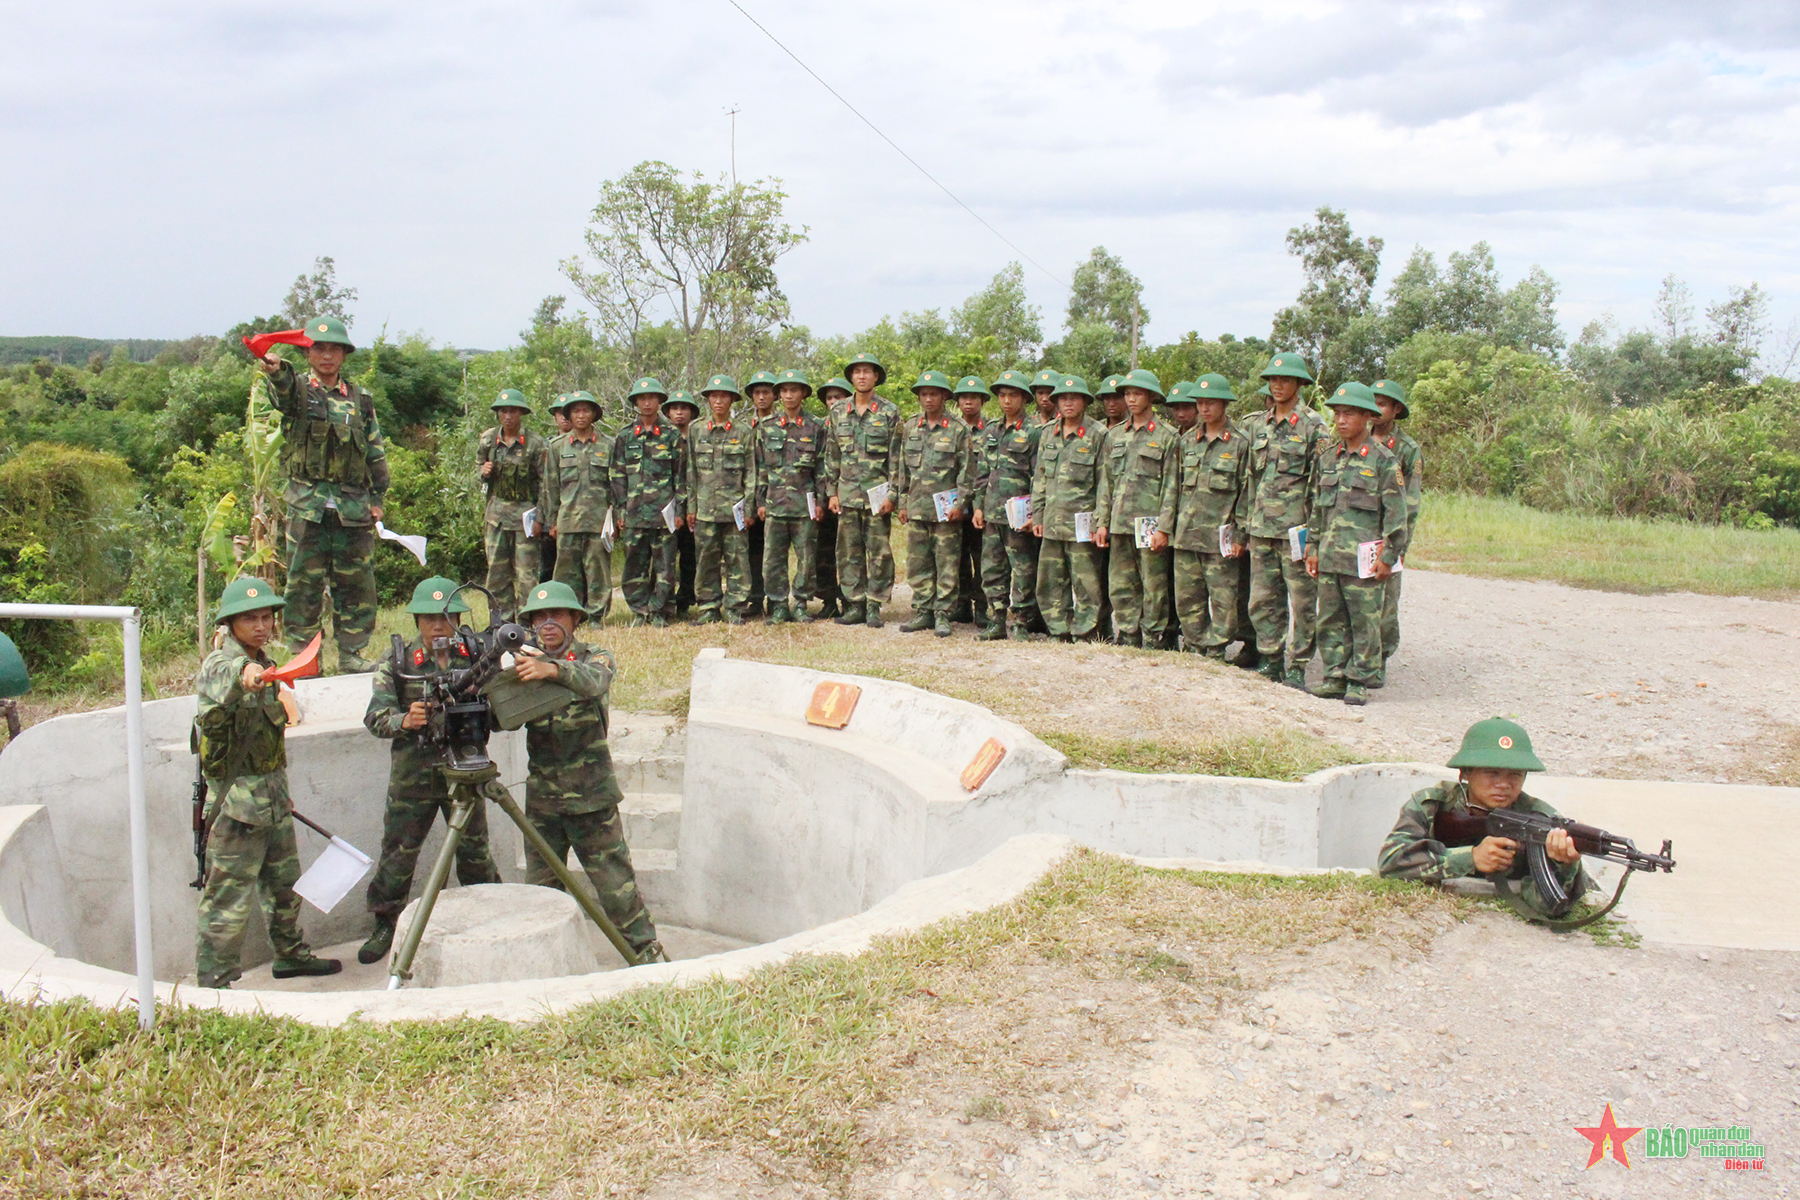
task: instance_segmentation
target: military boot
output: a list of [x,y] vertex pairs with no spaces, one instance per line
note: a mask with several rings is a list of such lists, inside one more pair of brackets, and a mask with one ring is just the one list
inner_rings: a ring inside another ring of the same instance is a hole
[[341,972],[341,962],[336,959],[324,959],[313,956],[309,951],[305,956],[287,959],[276,959],[272,966],[273,978],[284,979],[299,977],[326,976]]
[[1368,699],[1365,685],[1352,683],[1347,685],[1343,696],[1344,704],[1351,706],[1363,706],[1367,704]]
[[816,619],[808,610],[807,601],[798,601],[789,609],[789,619],[797,623],[811,623]]
[[1262,677],[1270,681],[1279,683],[1284,680],[1285,671],[1280,655],[1273,655],[1263,659],[1255,671]]
[[391,950],[397,917],[377,915],[375,928],[371,935],[358,952],[358,962],[366,965],[378,962]]
[[949,614],[949,619],[956,623],[972,623],[974,616],[971,601],[963,600],[957,603]]
[[1028,621],[1016,613],[1008,617],[1006,628],[1006,635],[1008,639],[1024,642],[1030,641],[1031,631]]
[[1326,679],[1318,687],[1307,689],[1312,696],[1325,699],[1340,699],[1346,696],[1346,683],[1342,680]]
[[837,597],[832,596],[826,596],[823,601],[821,608],[817,615],[818,619],[836,618],[843,610]]
[[940,610],[935,616],[934,631],[936,637],[945,638],[952,636],[953,631],[952,627],[951,614]]
[[1296,690],[1307,691],[1307,686],[1305,680],[1305,665],[1297,665],[1287,670],[1282,680],[1285,685]]
[[863,624],[865,620],[865,612],[866,606],[860,606],[853,602],[846,601],[843,607],[843,612],[834,619],[836,624],[848,626]]
[[918,610],[911,619],[900,627],[901,632],[905,633],[918,632],[934,628],[934,619],[932,613],[927,610]]
[[988,641],[1006,640],[1007,636],[1007,616],[1004,609],[996,607],[990,611],[990,616],[988,622],[980,631],[977,636],[977,640]]
[[883,624],[880,602],[872,599],[867,603],[866,624],[872,628],[881,628]]
[[771,626],[786,623],[791,623],[794,619],[789,610],[787,605],[779,603],[773,603],[764,623]]
[[1263,661],[1260,653],[1253,642],[1244,641],[1236,655],[1225,659],[1228,664],[1242,669],[1251,670],[1257,669]]

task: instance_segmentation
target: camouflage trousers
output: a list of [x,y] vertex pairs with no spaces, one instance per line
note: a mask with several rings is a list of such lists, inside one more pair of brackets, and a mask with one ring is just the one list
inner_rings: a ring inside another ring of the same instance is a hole
[[1398,572],[1389,576],[1384,585],[1384,599],[1382,613],[1382,635],[1383,659],[1391,657],[1400,643],[1399,604],[1404,572]]
[[[793,603],[803,608],[812,597],[816,570],[815,555],[818,539],[818,523],[808,518],[771,516],[762,524],[766,531],[763,565],[763,590],[771,604],[787,604],[791,593]],[[793,558],[790,590],[789,555],[791,550]]]
[[684,520],[679,525],[674,535],[677,548],[678,567],[675,600],[677,612],[684,612],[695,603],[695,579],[696,541],[694,533],[688,530]]
[[1027,530],[1012,530],[1002,518],[999,522],[988,522],[982,541],[982,582],[989,604],[997,609],[1010,608],[1015,614],[1036,608],[1036,582],[1040,540]]
[[570,586],[584,605],[591,621],[603,625],[612,600],[611,553],[606,547],[600,533],[564,533],[558,536],[558,556],[554,579]]
[[200,987],[218,987],[239,978],[247,924],[253,904],[261,904],[277,964],[310,956],[299,925],[300,901],[293,888],[300,875],[292,818],[285,813],[268,826],[251,826],[221,814],[214,817],[207,843],[205,885],[199,901],[196,970]]
[[1259,651],[1265,656],[1281,656],[1285,645],[1289,668],[1305,668],[1314,653],[1317,582],[1306,573],[1304,562],[1291,559],[1287,537],[1271,538],[1252,536],[1250,540],[1251,578],[1250,612]]
[[626,529],[623,535],[624,551],[622,589],[625,601],[631,611],[641,617],[673,615],[675,590],[677,585],[677,543],[674,533],[662,527]]
[[840,583],[848,604],[861,604],[866,600],[884,602],[891,597],[895,570],[891,541],[892,514],[877,515],[863,509],[846,509],[839,515],[837,553]]
[[1168,562],[1171,552],[1138,547],[1133,536],[1128,534],[1109,541],[1108,585],[1117,631],[1126,636],[1141,632],[1147,646],[1152,637],[1160,638],[1168,624],[1170,607]]
[[1110,573],[1111,547],[1098,550],[1099,600],[1096,622],[1096,630],[1103,636],[1109,636],[1114,628],[1114,613],[1108,586]]
[[[423,844],[440,812],[448,823],[453,805],[446,786],[427,791],[389,792],[384,815],[384,831],[378,864],[366,890],[367,909],[376,916],[397,917],[410,898],[416,864]],[[485,800],[478,799],[462,834],[455,854],[456,878],[461,885],[502,882],[490,852]],[[502,786],[495,782],[484,787]]]
[[[527,810],[527,818],[565,863],[571,847],[593,886],[604,912],[635,950],[642,950],[658,937],[639,892],[621,818],[615,805],[579,814],[549,813]],[[527,842],[528,883],[563,890],[563,885],[533,847]]]
[[747,615],[750,594],[748,544],[745,530],[738,529],[734,521],[700,521],[695,524],[695,606],[703,613],[726,612]]
[[1100,550],[1088,542],[1067,541],[1045,537],[1039,549],[1035,596],[1037,607],[1051,636],[1085,637],[1095,632],[1102,598]]
[[1204,650],[1221,651],[1234,637],[1238,606],[1239,561],[1216,553],[1178,549],[1173,551],[1174,595],[1175,608],[1179,615],[1184,649],[1196,652]]
[[760,616],[764,611],[765,591],[765,578],[764,559],[766,531],[763,522],[755,522],[745,529],[748,556],[749,612]]
[[321,629],[324,599],[329,590],[333,607],[336,643],[340,656],[361,657],[373,635],[377,606],[373,560],[374,534],[372,527],[355,528],[342,525],[336,512],[329,509],[318,523],[294,515],[287,524],[288,565],[285,592],[286,605],[282,615],[290,650],[298,653]]
[[915,519],[909,522],[907,536],[907,578],[912,591],[912,605],[915,612],[948,616],[957,599],[957,575],[962,533],[960,523],[951,521],[930,521]]
[[489,523],[484,527],[484,544],[488,565],[485,587],[492,594],[496,608],[508,614],[515,614],[519,605],[539,581],[541,562],[540,546],[538,540],[525,537],[522,530],[514,525],[498,525]]
[[1381,681],[1383,663],[1381,627],[1384,582],[1348,574],[1322,572],[1317,580],[1317,645],[1324,670],[1324,681],[1329,687],[1349,683],[1365,685]]
[[959,605],[969,605],[978,619],[985,611],[987,602],[982,583],[982,548],[988,537],[998,537],[998,529],[991,534],[984,530],[975,528],[969,515],[958,522],[961,533],[957,559],[957,581],[956,600]]
[[844,597],[839,584],[837,548],[839,517],[825,506],[821,511],[815,530],[815,580],[812,595],[823,601],[842,601]]
[[1230,640],[1244,642],[1249,649],[1256,648],[1256,634],[1250,611],[1251,577],[1251,555],[1247,547],[1245,553],[1232,560],[1237,573],[1236,596],[1236,612]]

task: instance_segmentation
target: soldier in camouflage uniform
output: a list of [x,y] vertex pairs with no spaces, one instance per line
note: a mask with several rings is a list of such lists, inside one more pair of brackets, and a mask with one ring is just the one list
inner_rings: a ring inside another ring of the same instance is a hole
[[1233,634],[1237,608],[1238,560],[1247,552],[1249,458],[1246,441],[1226,417],[1227,405],[1236,398],[1224,376],[1211,373],[1194,382],[1186,393],[1197,411],[1196,425],[1178,440],[1179,471],[1164,501],[1158,527],[1172,531],[1175,605],[1180,618],[1184,650],[1222,659]]
[[[615,667],[609,651],[592,649],[574,636],[583,614],[573,590],[553,581],[534,590],[518,615],[530,623],[544,653],[523,656],[514,671],[522,682],[551,680],[575,692],[577,699],[554,712],[525,724],[528,760],[525,813],[556,855],[565,861],[571,847],[593,885],[604,912],[644,963],[667,961],[638,889],[619,810],[623,798],[607,743],[609,716],[607,698]],[[528,883],[562,889],[561,881],[528,841]]]
[[1099,523],[1097,504],[1104,429],[1085,418],[1086,403],[1090,398],[1085,381],[1080,376],[1059,376],[1055,392],[1061,415],[1057,424],[1040,429],[1032,489],[1033,533],[1041,539],[1035,592],[1037,605],[1050,636],[1062,642],[1095,640],[1102,595],[1099,555],[1092,536]]
[[1481,876],[1518,882],[1523,901],[1530,908],[1551,917],[1560,916],[1594,886],[1580,864],[1580,854],[1566,830],[1555,829],[1546,836],[1545,850],[1571,902],[1561,910],[1552,909],[1537,891],[1518,843],[1506,838],[1487,837],[1473,846],[1447,847],[1432,836],[1437,814],[1512,809],[1553,817],[1559,815],[1553,807],[1523,791],[1527,773],[1546,769],[1534,752],[1528,733],[1516,723],[1496,716],[1473,724],[1465,733],[1459,751],[1446,764],[1459,770],[1458,782],[1437,784],[1414,793],[1402,808],[1398,820],[1379,851],[1378,872],[1381,876],[1441,884],[1448,880]]
[[1096,395],[1096,399],[1101,403],[1104,417],[1103,424],[1105,429],[1109,429],[1128,420],[1129,414],[1119,386],[1124,379],[1124,375],[1114,374],[1106,377]]
[[[900,495],[899,520],[909,526],[907,545],[908,581],[912,591],[914,617],[902,627],[903,633],[934,629],[937,637],[952,636],[951,614],[957,591],[957,563],[960,551],[962,510],[974,492],[975,466],[969,426],[945,413],[951,381],[942,372],[926,371],[911,388],[920,401],[921,417],[903,423],[904,443],[894,487]],[[956,494],[941,518],[934,496],[950,491]]]
[[1130,372],[1120,386],[1131,415],[1127,423],[1107,431],[1104,462],[1097,497],[1098,523],[1094,541],[1110,552],[1108,584],[1117,630],[1114,643],[1151,649],[1159,648],[1168,623],[1168,532],[1159,528],[1148,534],[1148,545],[1140,545],[1136,530],[1140,519],[1158,519],[1179,465],[1172,428],[1154,417],[1150,406],[1164,394],[1153,373],[1142,369]]
[[1065,376],[1054,370],[1045,369],[1038,372],[1034,378],[1031,388],[1035,404],[1034,420],[1040,425],[1052,425],[1058,420],[1058,409],[1057,390]]
[[[520,599],[539,581],[539,534],[543,529],[545,439],[521,426],[531,410],[522,392],[509,388],[490,406],[498,415],[500,424],[483,432],[477,444],[477,469],[485,494],[484,517],[484,542],[488,565],[486,585],[499,612],[512,613]],[[524,530],[522,518],[533,507],[540,510],[531,532]]]
[[[765,528],[760,520],[746,528],[748,550],[750,598],[748,615],[766,616],[769,611],[764,584],[764,564]],[[752,407],[749,426],[753,433],[763,421],[774,417],[776,409],[776,374],[766,371],[758,371],[752,375],[745,385],[744,392]]]
[[267,376],[271,403],[281,415],[283,469],[289,478],[283,499],[287,507],[288,594],[292,596],[286,627],[290,650],[298,652],[320,631],[325,593],[331,592],[340,673],[363,672],[372,667],[362,656],[373,635],[377,603],[374,573],[374,524],[381,519],[390,473],[371,394],[341,377],[344,360],[354,349],[341,319],[321,316],[307,322],[309,376],[302,382],[288,363],[271,353],[258,363]]
[[989,604],[990,620],[977,636],[981,640],[1003,640],[1010,635],[1017,640],[1027,640],[1029,623],[1036,617],[1036,584],[1039,544],[1030,515],[1022,526],[1014,529],[1006,513],[1006,503],[1020,497],[1030,498],[1038,444],[1044,427],[1031,422],[1025,413],[1033,400],[1027,388],[1031,376],[1021,371],[1004,371],[993,385],[1001,406],[1000,419],[987,423],[981,457],[985,467],[985,481],[978,480],[974,516],[975,527],[982,529],[982,582]]
[[734,625],[743,625],[750,610],[750,590],[747,529],[756,522],[756,462],[752,429],[731,417],[732,404],[743,397],[734,379],[727,375],[713,375],[701,393],[711,415],[690,425],[684,449],[689,530],[695,534],[697,625],[725,621]]
[[276,636],[283,599],[261,578],[240,578],[223,592],[214,622],[226,628],[196,677],[195,745],[210,793],[204,816],[208,830],[203,887],[199,902],[196,974],[201,987],[226,988],[241,975],[242,952],[251,908],[260,902],[274,951],[273,974],[278,978],[335,974],[342,964],[312,955],[299,924],[300,901],[293,889],[300,875],[285,765],[286,710],[279,697],[279,686],[263,681],[263,673],[275,666],[263,649]]
[[[424,700],[402,705],[394,655],[385,656],[374,672],[364,724],[375,737],[393,740],[383,834],[378,864],[366,890],[367,907],[375,919],[375,930],[358,952],[359,963],[377,963],[390,950],[396,923],[409,898],[417,859],[423,844],[440,812],[448,823],[452,811],[451,785],[444,775],[441,754],[421,737],[429,718]],[[414,616],[418,637],[399,651],[406,657],[405,674],[416,676],[463,668],[472,664],[458,652],[444,650],[455,633],[455,617],[468,612],[454,581],[441,576],[425,579],[415,589],[406,611]],[[485,804],[476,804],[464,829],[455,854],[457,880],[463,885],[501,882],[489,848]]]
[[[553,417],[559,431],[544,440],[544,468],[539,471],[548,483],[547,464],[559,450],[560,443],[572,426],[564,410],[569,398],[567,393],[559,394],[547,407],[547,412]],[[540,567],[538,579],[532,582],[543,582],[554,578],[554,571],[557,558],[557,544],[555,538],[549,534],[548,520],[540,506],[541,535],[537,540],[540,556]]]
[[[824,507],[820,494],[825,425],[803,410],[812,388],[804,370],[789,369],[778,376],[779,413],[757,425],[754,435],[758,484],[757,514],[765,531],[764,590],[769,602],[768,624],[814,620],[807,609],[814,583],[818,518]],[[794,558],[791,585],[788,564],[790,549]]]
[[674,615],[678,577],[677,540],[664,513],[673,501],[677,527],[686,529],[680,501],[685,494],[685,465],[682,458],[683,436],[660,408],[668,396],[660,381],[650,376],[637,379],[628,396],[638,413],[636,421],[622,428],[614,438],[609,471],[614,512],[620,514],[624,553],[622,588],[626,602],[639,623],[663,628]]
[[1256,631],[1261,673],[1267,678],[1304,690],[1306,668],[1315,648],[1316,584],[1290,549],[1290,528],[1308,525],[1319,452],[1330,435],[1317,411],[1299,402],[1301,388],[1314,382],[1301,355],[1286,351],[1275,355],[1260,376],[1269,383],[1271,406],[1243,421],[1243,431],[1251,442],[1253,494],[1250,525],[1251,617]]
[[[901,417],[896,406],[873,391],[886,379],[886,370],[872,354],[858,354],[844,371],[855,390],[852,396],[830,412],[826,448],[825,491],[829,510],[839,517],[837,558],[840,580],[846,596],[837,624],[881,627],[881,606],[891,595],[894,573],[891,539],[891,515],[899,499],[893,480],[898,471],[903,437],[897,435]],[[889,492],[879,506],[872,509],[868,492],[885,484]]]
[[[675,613],[678,618],[687,615],[695,600],[696,545],[694,535],[685,519],[678,523],[676,535],[678,566],[677,587],[675,597]],[[699,417],[702,408],[688,391],[676,391],[663,403],[662,412],[675,426],[685,452],[687,432],[693,421]],[[685,494],[685,456],[682,486]]]
[[568,584],[585,602],[590,618],[603,625],[612,600],[611,557],[616,531],[609,520],[612,494],[610,471],[613,439],[599,430],[600,404],[589,392],[579,391],[570,394],[565,409],[572,422],[571,430],[546,455],[545,518],[558,542],[557,581]]
[[[821,602],[820,619],[834,618],[842,614],[844,597],[839,581],[837,554],[839,516],[825,500],[823,475],[821,476],[820,491],[821,510],[815,532],[815,576],[814,593]],[[854,393],[849,381],[839,376],[819,388],[818,395],[825,408],[824,426],[828,440],[834,410]]]
[[[1177,441],[1193,430],[1198,422],[1197,401],[1189,394],[1196,382],[1183,379],[1170,388],[1162,409],[1162,416],[1173,430]],[[1168,597],[1168,620],[1158,648],[1173,651],[1183,645],[1182,613],[1176,599],[1176,557],[1173,551],[1173,526],[1161,526],[1171,539],[1171,552],[1166,556],[1165,585]],[[1178,469],[1172,487],[1179,485]],[[1194,634],[1196,640],[1204,634]]]
[[[1338,437],[1320,455],[1308,529],[1306,571],[1318,581],[1317,641],[1324,668],[1323,683],[1311,693],[1324,698],[1342,698],[1347,705],[1365,705],[1368,686],[1380,678],[1382,667],[1381,617],[1386,578],[1407,547],[1407,510],[1398,461],[1386,447],[1368,435],[1371,422],[1381,413],[1368,386],[1354,382],[1341,385],[1329,400]],[[1359,573],[1359,546],[1377,541],[1381,544],[1369,578]]]
[[[1397,426],[1397,422],[1410,416],[1405,391],[1398,382],[1384,379],[1376,381],[1373,390],[1383,416],[1373,424],[1372,435],[1393,453],[1399,461],[1405,488],[1408,515],[1407,540],[1409,547],[1415,532],[1422,501],[1422,450],[1417,441]],[[1404,571],[1390,573],[1385,585],[1382,626],[1383,668],[1381,677],[1370,686],[1379,687],[1385,684],[1386,661],[1395,653],[1400,643],[1399,602]]]
[[995,423],[984,418],[982,410],[992,394],[979,376],[970,375],[959,380],[953,393],[960,419],[969,428],[975,467],[975,496],[965,503],[959,524],[961,536],[958,559],[956,601],[951,614],[953,622],[966,623],[973,622],[985,629],[988,624],[986,613],[987,605],[981,582],[983,530],[973,522],[979,499],[986,487],[988,467],[986,456],[988,433]]

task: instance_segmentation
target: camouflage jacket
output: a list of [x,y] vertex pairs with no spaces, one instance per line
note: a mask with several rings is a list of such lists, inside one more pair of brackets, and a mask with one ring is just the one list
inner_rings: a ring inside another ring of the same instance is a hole
[[603,532],[606,513],[612,502],[610,462],[613,451],[613,439],[595,429],[592,440],[578,441],[566,435],[545,451],[546,472],[544,515],[546,527],[555,527],[559,534]]
[[708,415],[692,421],[687,432],[686,459],[687,514],[703,521],[735,523],[732,508],[740,501],[744,503],[746,527],[754,518],[757,489],[757,471],[752,430],[747,421],[732,418],[717,424]]
[[[1476,876],[1472,846],[1448,847],[1432,837],[1434,819],[1440,811],[1468,812],[1471,808],[1465,783],[1443,782],[1416,792],[1404,803],[1397,822],[1380,847],[1377,870],[1381,876],[1440,883],[1447,879]],[[1567,864],[1550,861],[1559,879],[1574,896],[1584,895],[1590,884],[1579,861]],[[1546,908],[1529,879],[1525,853],[1516,853],[1507,878],[1525,881],[1522,890],[1528,903],[1542,911]],[[1523,792],[1510,808],[1554,817],[1558,810]]]
[[310,372],[303,383],[289,363],[267,379],[269,398],[281,417],[283,467],[289,479],[283,496],[290,515],[321,522],[327,510],[336,510],[343,526],[368,527],[375,521],[370,506],[381,506],[389,485],[389,470],[383,440],[370,393],[340,377],[337,387],[326,389]]
[[1322,417],[1313,409],[1300,403],[1288,418],[1277,418],[1272,407],[1244,419],[1241,428],[1250,441],[1252,493],[1249,534],[1254,537],[1286,538],[1289,527],[1308,524],[1319,450],[1331,438]]
[[[410,705],[401,703],[393,655],[384,655],[372,675],[370,700],[364,716],[364,725],[375,737],[392,740],[389,785],[389,793],[435,791],[447,793],[447,785],[433,775],[442,762],[441,753],[425,741],[421,731],[406,730],[401,726]],[[415,640],[406,644],[407,675],[440,674],[436,657]],[[455,651],[449,669],[469,666],[469,660]]]
[[[544,484],[547,446],[540,434],[522,429],[519,443],[502,443],[497,426],[483,432],[478,443],[476,459],[478,481],[485,493],[484,519],[488,525],[505,527],[517,532],[522,531],[522,515],[532,507],[538,507],[542,517],[547,506]],[[496,465],[489,479],[479,479],[479,467],[490,461]],[[545,515],[543,527],[548,528],[550,521]]]
[[758,491],[757,507],[766,509],[769,518],[806,518],[811,515],[807,501],[809,494],[819,504],[825,427],[819,420],[802,412],[797,420],[791,422],[783,414],[758,422],[754,436],[757,461]]
[[1160,517],[1165,497],[1174,485],[1180,462],[1176,448],[1178,433],[1173,426],[1153,418],[1134,430],[1128,421],[1107,431],[1103,452],[1104,458],[1096,502],[1100,524],[1123,537],[1138,517]]
[[[877,395],[873,407],[864,413],[855,411],[854,398],[832,408],[825,450],[824,486],[826,498],[837,497],[843,510],[869,510],[867,491],[883,483],[892,483],[899,472],[904,436],[896,436],[902,421],[896,405]],[[892,500],[899,503],[898,486],[894,485]]]
[[1409,540],[1415,529],[1422,502],[1422,452],[1419,443],[1402,430],[1395,428],[1386,439],[1379,439],[1399,460],[1407,503]]
[[[272,684],[252,691],[242,686],[242,670],[251,661],[270,668],[275,664],[265,653],[252,653],[227,632],[220,648],[210,651],[196,676],[196,725],[207,725],[226,717],[238,730],[262,720],[275,727],[279,738],[286,725],[286,712],[280,702],[277,687]],[[240,774],[228,779],[207,777],[211,792],[205,816],[209,822],[221,814],[250,826],[263,827],[275,824],[292,812],[284,764],[262,774]],[[218,717],[208,717],[218,710],[227,710]]]
[[[1038,427],[1039,436],[1032,488],[1033,524],[1042,525],[1044,538],[1067,541],[1075,540],[1075,514],[1079,512],[1096,513],[1104,430],[1101,425],[1084,421],[1074,434],[1064,434],[1062,424]],[[1093,526],[1101,524],[1096,514]]]
[[1307,533],[1307,554],[1317,556],[1320,574],[1358,574],[1358,544],[1384,539],[1380,560],[1392,567],[1405,552],[1407,541],[1407,517],[1398,461],[1386,447],[1370,437],[1357,452],[1334,440],[1318,457],[1317,482]]
[[1010,426],[1002,420],[988,423],[985,430],[984,454],[986,477],[980,505],[985,521],[996,520],[1004,522],[1004,505],[1010,499],[1031,494],[1033,472],[1039,443],[1046,427],[1033,425],[1024,419]]
[[577,641],[556,658],[559,682],[579,697],[566,706],[525,726],[529,765],[525,804],[529,812],[556,815],[569,815],[616,809],[623,799],[608,746],[608,694],[615,667],[610,653]]
[[932,494],[954,490],[959,494],[955,507],[966,512],[974,491],[975,461],[970,427],[959,419],[946,416],[933,423],[922,416],[904,422],[904,440],[894,487],[899,496],[898,511],[914,522],[934,522],[938,520]]
[[1232,525],[1234,545],[1246,545],[1249,498],[1249,469],[1248,442],[1239,429],[1230,426],[1219,438],[1207,438],[1203,424],[1197,426],[1178,440],[1179,467],[1174,483],[1167,492],[1157,527],[1170,534],[1173,548],[1215,554],[1220,554],[1219,527]]
[[661,512],[673,500],[685,497],[686,485],[683,455],[684,440],[678,428],[664,419],[648,425],[639,421],[622,428],[614,439],[611,460],[611,488],[614,508],[624,514],[623,526],[628,529],[668,529]]

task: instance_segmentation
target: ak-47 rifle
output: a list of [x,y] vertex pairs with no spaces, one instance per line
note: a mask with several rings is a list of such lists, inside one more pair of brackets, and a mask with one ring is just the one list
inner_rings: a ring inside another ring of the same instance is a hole
[[205,884],[208,831],[205,816],[208,794],[208,787],[198,758],[196,758],[196,774],[192,797],[192,828],[194,853],[197,861],[197,874],[189,886],[196,889],[203,889]]
[[[1616,906],[1632,871],[1673,871],[1672,841],[1664,839],[1660,855],[1639,851],[1631,840],[1569,818],[1510,808],[1485,810],[1474,807],[1463,811],[1439,810],[1433,821],[1432,837],[1447,847],[1474,846],[1489,836],[1511,840],[1524,852],[1528,874],[1552,916],[1567,910],[1578,897],[1571,896],[1558,877],[1546,849],[1546,839],[1553,830],[1566,831],[1580,854],[1625,865],[1626,871],[1611,902],[1598,913],[1574,922],[1553,922],[1533,913],[1528,916],[1560,928],[1575,928],[1598,919]],[[1515,898],[1501,881],[1495,886],[1510,902]]]

